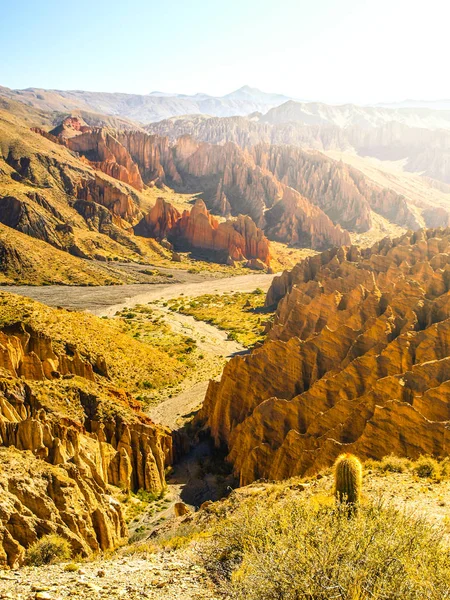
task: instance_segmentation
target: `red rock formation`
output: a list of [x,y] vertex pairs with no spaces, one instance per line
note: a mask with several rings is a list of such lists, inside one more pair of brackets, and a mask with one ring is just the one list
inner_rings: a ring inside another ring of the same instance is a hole
[[210,214],[202,200],[198,200],[191,211],[185,210],[182,215],[169,203],[165,202],[163,198],[158,198],[156,204],[139,225],[135,228],[137,232],[161,239],[165,236],[174,244],[175,248],[183,250],[200,250],[212,253],[214,257],[224,260],[229,258],[233,261],[241,261],[247,259],[258,259],[268,266],[270,262],[270,253],[269,242],[262,232],[255,224],[250,217],[241,215],[236,219],[220,223],[217,219]]
[[75,136],[77,136],[83,133],[91,132],[91,129],[81,117],[72,115],[65,118],[59,125],[49,132],[51,135],[64,141]]
[[172,184],[177,184],[181,183],[181,179],[178,173],[172,157],[173,153],[168,138],[157,136],[152,136],[141,132],[121,131],[116,134],[119,141],[129,153],[139,168],[141,176],[146,184],[155,184],[160,185],[165,183]]
[[217,189],[221,190],[219,200],[223,201],[221,193],[225,194],[227,202],[234,214],[248,214],[260,228],[265,225],[264,212],[267,207],[271,207],[282,195],[283,190],[281,185],[269,172],[265,172],[255,165],[250,155],[232,143],[221,146],[195,142],[190,136],[183,136],[177,142],[174,148],[174,159],[177,169],[181,176],[189,182],[193,177],[197,178],[199,189],[211,190],[212,205],[217,206]]
[[79,183],[75,194],[78,199],[99,204],[107,208],[113,215],[117,217],[115,224],[131,231],[129,225],[137,222],[140,218],[142,214],[140,210],[128,192],[127,188],[114,185],[107,179],[96,174],[95,178],[83,181]]
[[295,269],[275,279],[267,298],[268,303],[279,301],[274,323],[264,345],[246,357],[234,357],[226,366],[221,381],[210,383],[201,416],[207,423],[217,444],[228,444],[230,460],[243,485],[261,477],[276,479],[315,472],[331,464],[339,453],[348,451],[363,457],[379,458],[392,452],[414,458],[421,453],[448,455],[447,433],[450,420],[450,229],[418,231],[393,241],[386,239],[367,250],[350,247],[330,250],[301,262]]
[[141,192],[143,188],[143,182],[138,168],[125,148],[109,131],[99,128],[95,128],[88,131],[64,140],[68,148],[87,158],[92,166],[118,180],[127,183]]
[[170,232],[175,229],[176,224],[181,217],[181,213],[172,205],[160,197],[158,197],[156,203],[145,217],[140,227],[143,234],[156,239],[161,240],[167,237]]
[[32,128],[33,131],[54,142],[65,146],[87,160],[90,165],[116,179],[132,186],[141,192],[143,188],[143,182],[138,167],[133,161],[125,147],[118,141],[117,136],[113,131],[99,127],[95,128],[89,127],[80,117],[66,117],[62,123],[50,132],[46,132],[40,128]]

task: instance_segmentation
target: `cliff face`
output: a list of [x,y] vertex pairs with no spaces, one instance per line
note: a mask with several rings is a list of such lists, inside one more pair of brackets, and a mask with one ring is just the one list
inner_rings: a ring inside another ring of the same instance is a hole
[[447,432],[450,410],[448,401],[450,386],[450,293],[450,230],[420,230],[393,241],[387,239],[362,252],[355,247],[343,247],[306,259],[292,271],[276,278],[267,297],[267,303],[279,302],[274,323],[264,345],[248,356],[234,358],[226,365],[221,381],[210,383],[201,416],[207,423],[217,443],[227,444],[230,459],[243,485],[261,477],[278,479],[315,472],[331,464],[342,451],[352,452],[363,458],[379,458],[391,452],[403,456],[417,457],[421,453],[444,455],[448,454]]
[[[114,257],[138,260],[149,254],[146,242],[134,239],[132,226],[142,219],[141,206],[142,198],[134,188],[92,167],[93,163],[69,150],[67,146],[73,140],[85,139],[89,132],[76,130],[72,137],[51,139],[53,134],[45,136],[32,131],[6,113],[0,111],[0,136],[2,140],[0,151],[0,223],[11,229],[10,238],[14,230],[30,237],[29,246],[33,245],[32,239],[39,240],[61,251],[68,252],[75,257],[105,261]],[[43,261],[50,262],[55,250],[44,247]],[[80,261],[78,270],[88,269],[86,263]],[[98,282],[112,279],[108,276],[102,275]],[[20,262],[9,260],[10,265]],[[105,130],[104,139],[109,139]],[[20,246],[20,235],[16,241]],[[44,245],[40,244],[40,253]]]
[[282,199],[271,209],[265,213],[267,224],[265,230],[269,238],[282,242],[290,241],[291,244],[320,250],[337,245],[350,244],[350,234],[339,226],[335,226],[329,217],[318,207],[310,203],[296,191],[286,186]]
[[240,261],[248,259],[259,259],[268,266],[270,262],[270,249],[269,242],[262,232],[255,224],[250,217],[240,215],[237,219],[220,222],[210,214],[202,200],[198,200],[190,211],[186,210],[181,214],[176,208],[159,197],[156,203],[136,229],[141,233],[160,239],[166,237],[178,250],[198,250],[212,252],[219,259],[223,260]]
[[93,167],[103,172],[120,181],[127,183],[141,192],[143,188],[143,182],[138,168],[125,148],[110,132],[100,128],[96,128],[89,131],[67,139],[65,142],[69,149],[78,153],[87,158]]
[[164,469],[172,462],[172,440],[168,431],[156,425],[140,411],[140,406],[124,391],[110,386],[108,375],[108,366],[102,357],[82,357],[74,345],[66,343],[63,351],[55,351],[51,338],[27,325],[16,323],[0,330],[0,482],[0,565],[14,567],[21,563],[26,548],[45,533],[55,532],[69,540],[74,553],[87,556],[93,552],[115,548],[127,535],[120,504],[112,499],[110,485],[133,491],[144,489],[158,493],[165,487]]
[[12,448],[0,448],[0,488],[1,492],[0,511],[0,567],[14,569],[21,565],[24,559],[26,549],[40,538],[43,532],[60,535],[69,541],[73,554],[86,557],[94,553],[113,549],[127,539],[127,530],[119,503],[107,494],[105,487],[95,479],[89,471],[80,471],[77,465],[73,463],[54,465],[34,459],[29,453],[21,452]]
[[48,133],[40,128],[33,128],[34,131],[42,135],[51,141],[64,145],[84,158],[95,168],[118,180],[131,185],[139,191],[143,190],[143,182],[138,167],[133,161],[127,150],[120,142],[112,130],[96,127],[89,127],[79,116],[68,116],[58,126]]
[[[281,122],[269,123],[263,119],[235,117],[225,118],[208,118],[200,116],[190,116],[162,121],[150,124],[146,128],[149,132],[168,136],[173,141],[185,134],[192,135],[195,139],[215,144],[234,142],[242,148],[252,151],[252,147],[263,144],[296,146],[311,151],[343,151],[390,161],[403,160],[405,164],[404,168],[409,171],[423,174],[446,183],[450,183],[450,161],[448,149],[450,145],[450,131],[443,129],[428,129],[391,122],[367,127],[356,125],[342,127],[332,123],[311,124],[293,122],[289,115],[285,114]],[[425,206],[432,200],[433,194],[429,190],[425,192]],[[395,223],[408,227],[413,227],[414,223],[396,219]],[[342,182],[342,192],[348,191],[348,182]],[[439,226],[446,226],[447,215],[444,215],[445,220],[438,223]],[[417,190],[410,197],[414,206]],[[312,158],[316,164],[321,155],[317,154]],[[359,226],[350,219],[351,227]],[[298,190],[310,199],[305,191]],[[377,207],[373,204],[373,209],[377,212]],[[426,226],[434,226],[425,221]],[[383,189],[379,189],[374,193],[379,193]],[[353,190],[350,197],[354,197]]]
[[181,183],[181,179],[178,173],[172,157],[172,148],[170,147],[168,138],[164,137],[148,135],[142,132],[130,131],[121,131],[117,133],[117,139],[129,153],[138,166],[143,180],[146,184],[157,185],[168,183],[176,184]]
[[362,232],[369,230],[372,226],[371,209],[380,214],[395,224],[416,230],[420,227],[420,222],[403,197],[391,190],[383,189],[369,181],[362,173],[340,161],[336,161],[316,152],[302,150],[293,146],[258,145],[250,149],[257,165],[272,172],[281,182],[295,189],[310,201],[322,209],[334,223],[338,223],[344,228],[351,231]]
[[[168,138],[137,131],[112,131],[82,127],[75,119],[47,136],[58,140],[88,160],[90,165],[141,190],[143,185],[168,185],[189,193],[201,190],[209,208],[224,216],[244,214],[250,216],[257,226],[264,230],[267,222],[266,212],[281,203],[269,218],[271,222],[267,234],[282,242],[310,246],[318,250],[337,244],[347,244],[351,239],[338,225],[357,231],[366,231],[371,225],[369,197],[373,196],[383,210],[398,216],[392,201],[395,194],[391,193],[386,202],[374,188],[364,188],[364,178],[355,176],[344,165],[318,155],[311,155],[293,147],[284,148],[259,145],[246,150],[231,142],[220,145],[198,142],[188,135],[182,136],[172,145]],[[114,208],[102,190],[91,198],[132,224],[138,209],[131,197],[114,200]],[[406,202],[397,220],[405,221]],[[78,198],[86,199],[87,192]]]

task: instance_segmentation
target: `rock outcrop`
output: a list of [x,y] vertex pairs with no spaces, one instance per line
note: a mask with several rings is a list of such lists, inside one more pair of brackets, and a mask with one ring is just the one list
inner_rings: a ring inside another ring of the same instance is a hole
[[173,460],[172,439],[169,431],[156,425],[141,412],[139,404],[125,391],[112,387],[108,379],[108,366],[102,357],[81,356],[76,347],[67,343],[56,353],[51,339],[28,325],[17,323],[0,330],[0,463],[9,462],[9,467],[2,464],[0,473],[0,525],[0,566],[14,567],[23,560],[24,550],[40,536],[54,532],[68,539],[74,552],[87,556],[92,552],[115,548],[127,535],[120,504],[111,498],[112,485],[131,491],[142,489],[158,493],[165,487],[165,469]]
[[288,241],[292,245],[322,250],[331,246],[337,246],[350,243],[350,236],[348,232],[342,229],[339,225],[335,226],[329,217],[318,207],[310,203],[294,189],[286,186],[282,199],[269,210],[265,214],[267,224],[265,230],[269,238],[282,242]]
[[[260,145],[248,151],[231,142],[220,145],[199,142],[189,135],[182,136],[172,145],[168,138],[137,131],[111,131],[99,128],[87,128],[69,119],[67,128],[64,124],[44,137],[58,141],[79,154],[95,168],[140,190],[143,185],[168,185],[184,192],[202,192],[208,207],[223,216],[249,215],[261,230],[266,226],[266,212],[287,198],[288,207],[282,208],[283,204],[275,210],[277,220],[286,218],[274,232],[274,239],[291,244],[309,245],[318,250],[335,245],[350,243],[350,237],[337,225],[363,232],[370,227],[370,208],[367,198],[373,190],[362,190],[357,177],[352,177],[348,168],[337,162],[318,155],[314,157],[293,147],[285,148]],[[133,219],[139,209],[134,200],[125,192],[125,198],[116,199],[117,191],[114,187],[114,203],[108,200],[106,193],[90,194],[93,200],[101,204],[126,221],[134,224]],[[274,218],[271,227],[266,232],[271,237]],[[102,190],[108,191],[108,186],[103,185]],[[382,202],[375,193],[375,201]],[[388,209],[392,213],[392,202]],[[86,199],[86,194],[78,198]]]
[[448,431],[450,419],[450,228],[409,233],[395,240],[386,239],[363,251],[355,247],[336,248],[302,261],[292,270],[275,279],[267,297],[267,304],[278,303],[275,319],[264,345],[245,357],[235,357],[226,365],[221,381],[210,383],[200,419],[205,420],[217,444],[228,445],[230,460],[243,485],[259,478],[281,479],[296,475],[310,474],[330,465],[342,451],[352,452],[363,458],[379,458],[390,453],[416,458],[421,452],[445,457],[449,452]]
[[73,555],[87,557],[92,553],[114,549],[127,538],[127,530],[119,503],[109,494],[105,486],[84,469],[80,469],[76,464],[67,462],[55,466],[35,459],[31,452],[21,452],[13,448],[0,448],[0,568],[16,568],[23,562],[26,549],[43,535],[53,533],[63,537],[69,541]]
[[270,247],[267,239],[250,217],[241,215],[234,219],[220,222],[210,214],[202,200],[197,200],[193,208],[182,213],[162,198],[158,198],[156,203],[136,229],[139,233],[160,239],[167,238],[174,246],[178,250],[202,251],[219,261],[223,262],[227,260],[238,261],[257,259],[268,267],[270,263]]
[[143,182],[138,168],[125,148],[112,134],[112,132],[99,128],[93,128],[91,131],[66,139],[65,142],[68,148],[87,158],[92,166],[97,169],[118,180],[128,184],[140,191],[143,189]]
[[188,191],[204,190],[208,205],[221,214],[242,214],[249,215],[258,227],[265,230],[268,237],[279,241],[321,249],[331,246],[350,243],[350,238],[347,232],[335,225],[319,206],[315,206],[297,191],[280,182],[273,173],[257,164],[251,154],[231,142],[222,146],[196,142],[191,136],[184,136],[177,140],[173,150],[173,161],[183,182],[182,188]]
[[279,181],[295,189],[311,202],[322,209],[334,223],[338,223],[344,228],[351,231],[364,232],[370,229],[372,225],[371,209],[398,225],[416,230],[421,226],[413,209],[409,207],[404,197],[388,189],[383,189],[369,181],[361,172],[345,164],[313,151],[305,151],[293,146],[259,145],[250,149],[256,164],[273,173]]
[[117,138],[120,142],[127,150],[139,168],[140,173],[144,182],[148,185],[160,185],[166,183],[177,184],[181,184],[181,178],[178,172],[173,159],[173,150],[166,137],[148,135],[142,132],[130,131],[121,131],[117,133]]

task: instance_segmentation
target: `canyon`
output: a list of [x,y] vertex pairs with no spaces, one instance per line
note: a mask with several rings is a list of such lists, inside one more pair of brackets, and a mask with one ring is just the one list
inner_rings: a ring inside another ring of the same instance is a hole
[[[140,127],[83,112],[60,119],[56,126],[48,127],[49,118],[22,106],[16,100],[9,100],[8,109],[2,111],[2,194],[0,198],[0,224],[41,242],[40,263],[35,268],[29,240],[2,228],[2,270],[5,284],[20,279],[18,271],[22,263],[29,282],[71,283],[83,280],[85,271],[90,271],[89,281],[98,280],[99,284],[128,282],[130,277],[111,265],[112,260],[168,265],[174,252],[189,252],[192,258],[258,268],[269,268],[270,240],[285,245],[322,251],[333,246],[348,245],[355,234],[361,240],[369,233],[366,244],[390,232],[390,227],[416,230],[425,226],[447,226],[450,220],[446,189],[418,179],[409,188],[390,177],[373,177],[369,169],[362,170],[310,148],[276,144],[273,138],[260,137],[260,129],[275,126],[261,121],[250,121],[242,117],[200,119],[201,131],[195,125],[189,135],[181,135],[185,121],[182,117],[174,124],[175,130],[167,136],[156,132],[166,133],[164,121],[151,134]],[[172,206],[182,215],[186,211],[196,218],[181,217],[176,228],[171,227],[170,246],[150,222],[162,210],[158,198],[170,203],[169,194],[190,197],[192,206],[199,198],[205,203],[205,209]],[[74,275],[70,276],[64,266],[63,253],[70,253]],[[97,265],[85,268],[77,259],[96,261]],[[246,138],[245,133],[256,127],[254,137]]]
[[[27,550],[45,535],[56,534],[69,542],[73,554],[88,559],[134,540],[147,540],[172,523],[205,519],[205,506],[195,515],[180,500],[197,505],[198,485],[215,499],[235,485],[297,477],[313,478],[345,451],[366,459],[382,459],[389,452],[414,460],[425,454],[444,458],[448,453],[450,229],[445,143],[448,135],[444,114],[422,114],[423,131],[413,126],[414,110],[333,108],[300,104],[275,97],[260,98],[264,112],[236,116],[230,107],[254,104],[254,91],[245,89],[216,109],[222,116],[184,115],[150,124],[129,121],[139,108],[130,96],[130,113],[96,114],[85,93],[0,93],[0,284],[0,324],[0,567],[15,569],[26,561]],[[259,330],[251,342],[237,340],[234,328],[216,330],[211,314],[186,315],[207,294],[210,310],[233,312],[233,297],[217,295],[241,290],[261,303],[244,305]],[[286,256],[301,249],[303,260],[281,273],[277,257],[281,247]],[[150,116],[156,104],[164,112],[162,96],[152,95],[141,111]],[[71,105],[62,112],[51,111],[63,97]],[[103,97],[112,111],[116,99]],[[155,508],[166,492],[170,499]]]

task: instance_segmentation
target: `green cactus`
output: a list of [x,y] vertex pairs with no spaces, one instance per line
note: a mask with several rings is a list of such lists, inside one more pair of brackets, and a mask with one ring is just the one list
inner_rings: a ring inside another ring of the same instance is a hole
[[362,465],[358,458],[350,453],[346,453],[339,456],[336,461],[334,469],[335,477],[335,496],[338,502],[344,502],[355,506],[359,504],[360,500],[362,481]]

